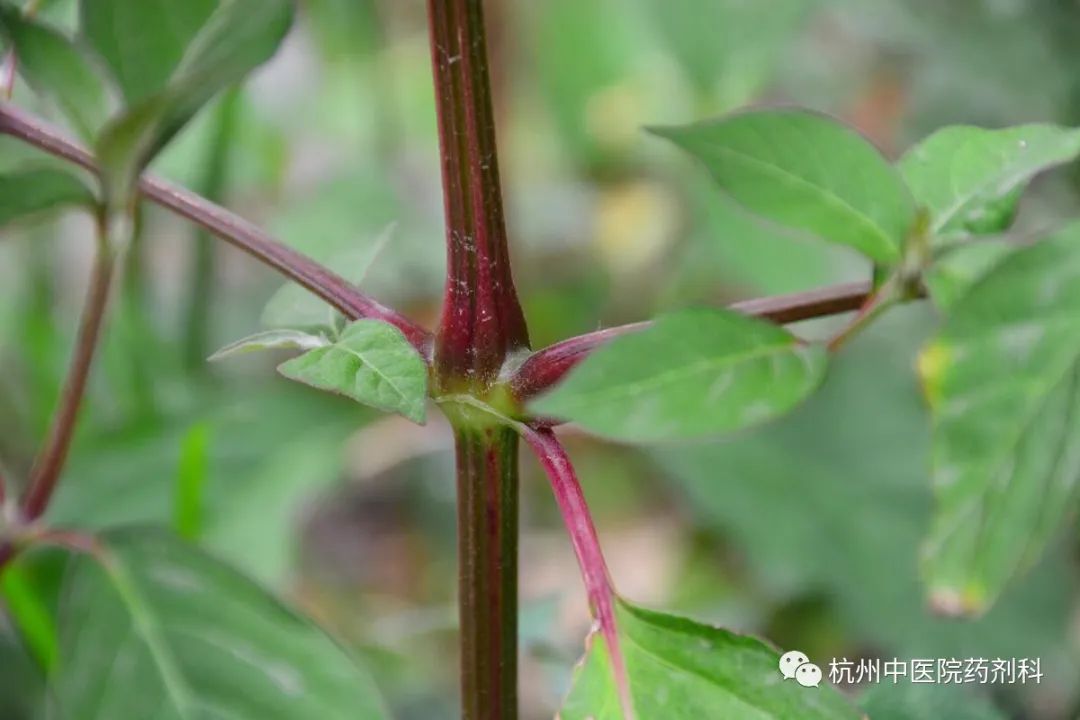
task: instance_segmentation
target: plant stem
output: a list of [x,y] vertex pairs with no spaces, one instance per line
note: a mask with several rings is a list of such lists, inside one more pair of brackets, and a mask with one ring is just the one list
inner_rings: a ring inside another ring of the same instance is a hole
[[68,454],[91,366],[98,342],[108,300],[114,266],[113,254],[109,248],[107,220],[100,212],[97,219],[98,241],[85,302],[82,312],[73,354],[58,406],[46,439],[32,467],[28,486],[21,503],[21,509],[25,519],[32,522],[42,515],[54,491]]
[[[189,288],[184,325],[184,360],[189,372],[197,372],[205,369],[207,356],[211,350],[209,341],[212,298],[214,287],[215,259],[215,248],[212,237],[204,230],[199,230],[189,273]],[[215,115],[215,130],[205,157],[201,191],[204,197],[214,202],[221,202],[225,191],[230,148],[236,127],[241,96],[238,88],[232,88],[223,97]]]
[[[512,278],[503,214],[481,0],[428,0],[431,53],[436,96],[447,237],[447,277],[442,315],[435,340],[434,371],[435,397],[459,392],[479,400],[490,396],[509,355],[528,347],[528,333]],[[466,720],[514,720],[517,716],[517,569],[518,478],[516,433],[498,422],[469,412],[448,412],[455,431],[457,457],[462,716]]]
[[571,462],[564,449],[550,429],[537,429],[516,425],[541,462],[548,476],[576,555],[586,587],[592,612],[598,622],[610,656],[621,706],[625,720],[634,720],[633,703],[624,659],[621,651],[615,612],[616,596],[586,500]]
[[516,434],[509,428],[494,425],[478,429],[459,428],[455,434],[458,506],[459,594],[462,715],[466,720],[509,719],[517,717],[517,684],[518,478],[518,444]]
[[486,389],[496,378],[509,353],[528,347],[528,334],[512,278],[503,215],[481,0],[428,0],[430,37],[437,104],[447,236],[448,273],[442,317],[436,340],[436,374],[440,388],[452,391],[464,378],[473,389]]
[[[350,319],[365,317],[382,320],[398,327],[415,347],[426,357],[430,357],[430,334],[422,327],[395,311],[367,296],[341,277],[289,247],[275,240],[253,224],[183,188],[153,177],[143,177],[138,186],[142,194],[156,203],[192,221],[306,288]],[[94,172],[98,171],[90,153],[42,121],[8,104],[0,102],[0,134],[8,134],[54,155]]]

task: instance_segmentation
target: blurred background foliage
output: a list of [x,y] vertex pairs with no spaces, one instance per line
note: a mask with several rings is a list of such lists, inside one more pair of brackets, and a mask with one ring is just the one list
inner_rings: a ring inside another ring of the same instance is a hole
[[[1080,125],[1080,5],[1072,0],[505,0],[490,2],[489,28],[502,161],[516,276],[536,345],[673,308],[798,290],[867,276],[869,270],[853,253],[786,237],[748,219],[715,192],[704,172],[641,128],[702,118],[753,103],[796,103],[837,115],[867,134],[891,157],[943,123],[1003,125],[1035,120]],[[264,357],[211,366],[202,360],[220,345],[283,317],[316,323],[325,311],[272,273],[152,206],[145,205],[64,485],[50,514],[53,522],[99,527],[120,522],[171,524],[303,606],[371,662],[398,718],[434,720],[456,716],[454,504],[449,432],[439,421],[421,428],[279,381]],[[1045,678],[1040,686],[986,688],[977,704],[955,711],[959,690],[874,691],[865,701],[875,718],[1080,718],[1080,617],[1076,533],[1070,533],[981,620],[964,624],[935,619],[926,612],[916,566],[932,500],[927,473],[927,419],[911,369],[915,349],[937,320],[929,306],[897,311],[842,355],[822,391],[785,421],[723,441],[631,451],[567,433],[619,586],[629,598],[759,634],[814,658],[1041,657]],[[434,110],[423,3],[418,0],[302,0],[300,21],[277,58],[248,84],[207,109],[158,161],[153,170],[206,193],[429,324],[438,314],[444,258]],[[24,477],[55,402],[70,348],[91,244],[86,220],[66,215],[6,230],[0,248],[0,453],[8,477]],[[525,459],[522,556],[523,700],[528,718],[551,717],[565,691],[588,624],[584,593],[545,480]],[[49,659],[48,642],[20,637],[0,615],[0,720],[25,720]],[[47,553],[24,559],[4,580],[5,605],[47,639],[62,562]],[[1024,201],[1017,233],[1050,227],[1080,210],[1079,178],[1064,170],[1041,180]],[[3,137],[0,164],[49,162]],[[40,11],[53,22],[73,26],[74,2],[53,0]],[[58,118],[21,86],[15,102]],[[829,320],[796,328],[809,336],[828,332]]]

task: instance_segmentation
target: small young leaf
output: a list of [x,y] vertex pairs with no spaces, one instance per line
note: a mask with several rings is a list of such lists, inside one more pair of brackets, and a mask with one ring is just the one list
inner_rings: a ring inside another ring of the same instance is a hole
[[739,113],[717,120],[679,127],[653,129],[658,134],[668,138],[701,160],[725,192],[751,212],[788,229],[854,248],[873,260],[887,264],[898,261],[904,241],[915,220],[915,205],[899,174],[872,145],[854,131],[823,115],[797,110],[765,110]]
[[[858,720],[862,716],[823,679],[818,687],[803,687],[794,679],[785,680],[780,671],[780,653],[758,640],[682,618],[644,610],[621,602],[617,612],[621,639],[636,716],[640,720],[700,720],[706,718],[758,718],[774,720]],[[586,656],[575,676],[573,686],[559,716],[565,720],[622,720],[607,648],[601,635],[592,635]]]
[[62,660],[52,678],[57,717],[67,720],[141,720],[147,718],[193,719],[225,716],[237,720],[295,720],[302,718],[381,720],[386,716],[369,676],[329,637],[241,574],[170,535],[152,530],[112,531],[101,537],[100,564],[87,557],[75,558],[67,580],[60,620],[60,644]]
[[92,69],[79,49],[66,37],[54,29],[24,16],[20,10],[0,2],[0,34],[14,46],[18,56],[18,68],[36,92],[53,98],[83,138],[90,139],[102,125],[108,113],[108,96],[104,83]]
[[908,151],[897,165],[917,201],[931,210],[933,232],[938,236],[952,234],[987,234],[1004,230],[1011,222],[1023,187],[1033,176],[1052,167],[1072,161],[1080,154],[1080,129],[1034,124],[999,130],[990,130],[967,126],[955,126],[942,129]]
[[94,195],[77,177],[63,170],[42,168],[0,174],[0,227],[17,220],[66,206],[94,207],[96,201]]
[[220,349],[209,357],[209,361],[217,361],[242,354],[273,349],[293,349],[310,350],[330,345],[330,341],[322,335],[315,335],[301,331],[281,329],[257,333],[234,342]]
[[939,335],[921,352],[919,370],[933,417],[933,476],[938,500],[935,519],[924,553],[924,572],[935,607],[950,614],[983,612],[1010,578],[1038,556],[1073,507],[1080,475],[1080,224],[1074,224],[1037,244],[1014,252],[979,281],[954,305]]
[[[97,154],[107,195],[114,205],[126,202],[136,176],[163,146],[219,91],[242,80],[249,72],[272,56],[288,30],[293,16],[293,3],[289,0],[234,0],[217,4],[184,48],[183,55],[165,86],[140,100],[104,129],[97,143]],[[110,4],[128,5],[142,0],[111,0]],[[197,13],[187,18],[193,21]],[[90,21],[84,13],[84,23]]]
[[923,281],[931,298],[940,309],[948,311],[974,283],[1011,252],[1018,247],[1002,237],[965,245],[955,248],[935,263],[924,273]]
[[790,334],[774,325],[729,311],[704,309],[684,311],[660,318],[647,329],[614,340],[593,353],[558,386],[532,403],[534,412],[573,421],[598,434],[631,442],[663,441],[723,433],[754,425],[783,413],[807,396],[823,377],[827,355],[821,347],[803,344]]
[[378,320],[363,319],[351,323],[334,344],[312,350],[279,366],[278,371],[286,377],[319,389],[337,393],[378,409],[398,413],[420,424],[426,420],[427,370],[425,362],[397,328]]

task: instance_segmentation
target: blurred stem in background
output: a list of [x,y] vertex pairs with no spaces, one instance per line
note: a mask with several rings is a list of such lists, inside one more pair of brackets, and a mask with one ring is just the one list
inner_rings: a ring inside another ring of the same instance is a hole
[[[184,360],[186,371],[193,373],[205,372],[206,360],[211,351],[211,315],[216,273],[216,241],[208,231],[199,228],[189,271],[188,294],[185,306],[184,329]],[[202,180],[198,189],[204,197],[221,205],[227,191],[230,149],[233,145],[242,97],[241,89],[233,88],[225,93],[216,111],[213,134],[207,149]]]

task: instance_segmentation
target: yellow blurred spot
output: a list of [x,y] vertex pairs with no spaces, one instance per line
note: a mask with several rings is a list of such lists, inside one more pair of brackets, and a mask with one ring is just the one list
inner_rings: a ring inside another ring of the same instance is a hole
[[678,228],[678,205],[665,189],[655,182],[636,181],[606,190],[600,198],[596,211],[594,236],[598,252],[605,265],[616,276],[633,275],[656,264],[675,239]]
[[917,364],[918,373],[922,381],[924,392],[927,399],[931,404],[935,404],[940,400],[942,378],[947,367],[951,360],[950,348],[942,342],[933,342],[924,348],[918,357]]
[[585,110],[585,124],[589,134],[601,145],[615,148],[628,146],[641,138],[640,131],[645,116],[641,91],[628,81],[610,86],[596,93],[588,100]]

